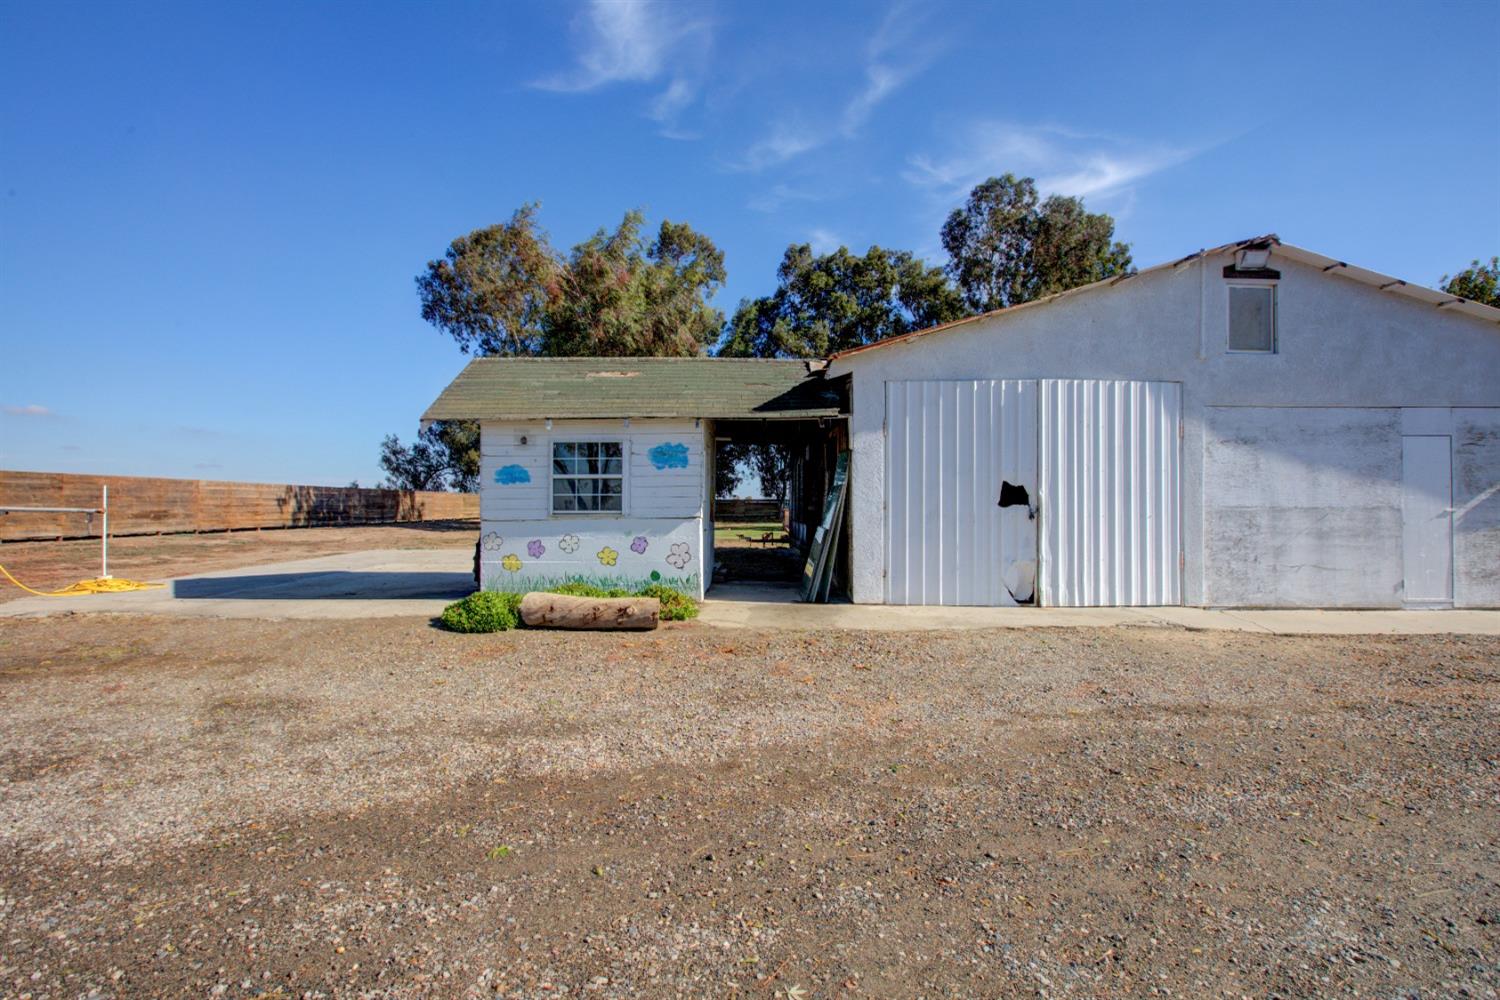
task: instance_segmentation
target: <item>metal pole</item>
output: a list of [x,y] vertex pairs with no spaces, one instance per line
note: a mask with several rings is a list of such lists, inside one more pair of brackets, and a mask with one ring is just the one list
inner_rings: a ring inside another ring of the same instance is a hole
[[108,557],[108,487],[106,483],[102,488],[102,535],[101,558],[101,578],[105,579],[109,578],[107,561]]

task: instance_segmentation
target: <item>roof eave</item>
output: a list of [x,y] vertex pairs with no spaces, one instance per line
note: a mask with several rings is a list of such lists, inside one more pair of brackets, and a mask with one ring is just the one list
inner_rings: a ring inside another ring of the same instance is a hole
[[1353,265],[1281,241],[1275,233],[1240,240],[1199,251],[1178,259],[1074,288],[1025,303],[983,313],[838,352],[828,356],[829,365],[866,352],[899,344],[975,322],[1010,315],[1020,311],[1053,303],[1069,297],[1113,287],[1127,280],[1180,267],[1243,249],[1269,247],[1286,258],[1387,291],[1393,291],[1433,305],[1440,309],[1500,324],[1500,309]]

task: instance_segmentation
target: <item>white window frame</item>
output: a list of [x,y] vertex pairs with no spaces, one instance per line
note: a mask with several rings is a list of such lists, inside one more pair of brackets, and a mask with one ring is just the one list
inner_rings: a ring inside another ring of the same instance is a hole
[[[547,498],[549,518],[587,517],[592,518],[618,518],[626,516],[630,508],[629,485],[629,473],[631,448],[628,436],[605,434],[555,434],[546,441],[545,459],[549,473]],[[555,479],[566,479],[592,478],[596,479],[617,478],[621,479],[621,511],[586,510],[560,511],[555,508]],[[554,444],[614,443],[619,445],[621,450],[621,471],[618,477],[606,474],[565,475],[557,473],[555,466]]]
[[[1226,328],[1226,353],[1239,355],[1262,356],[1279,354],[1280,343],[1279,336],[1279,300],[1278,281],[1274,279],[1255,279],[1241,278],[1226,281],[1225,308]],[[1232,344],[1232,291],[1235,287],[1258,288],[1269,288],[1271,293],[1271,346],[1269,350],[1234,348]]]

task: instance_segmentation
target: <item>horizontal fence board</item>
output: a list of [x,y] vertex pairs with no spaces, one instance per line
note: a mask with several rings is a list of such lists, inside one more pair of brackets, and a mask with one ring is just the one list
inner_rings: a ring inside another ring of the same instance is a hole
[[[26,472],[0,470],[0,506],[99,507],[102,487],[108,485],[110,493],[110,535],[121,535],[371,524],[429,520],[476,519],[479,515],[478,494],[192,480]],[[99,536],[102,518],[95,514],[91,524],[85,514],[16,513],[0,514],[0,541]]]
[[773,499],[717,498],[713,502],[714,520],[726,522],[773,522],[781,520],[781,502]]

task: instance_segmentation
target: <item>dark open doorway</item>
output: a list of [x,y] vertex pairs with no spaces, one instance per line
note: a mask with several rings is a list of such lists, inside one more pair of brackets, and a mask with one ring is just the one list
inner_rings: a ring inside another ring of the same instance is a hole
[[[848,447],[847,422],[842,418],[718,422],[714,426],[716,463],[739,463],[742,473],[737,487],[751,484],[752,492],[765,492],[772,495],[755,498],[717,497],[713,504],[714,584],[749,585],[784,588],[786,600],[798,600],[798,586],[814,531],[821,515],[838,452]],[[835,591],[847,585],[847,549],[836,557]],[[716,476],[718,493],[733,476]],[[753,490],[753,484],[764,479],[770,489]]]

